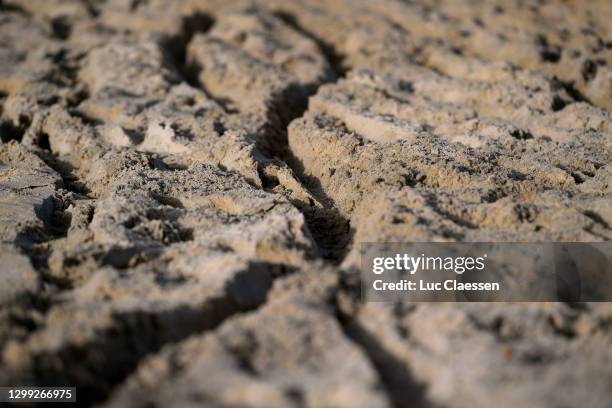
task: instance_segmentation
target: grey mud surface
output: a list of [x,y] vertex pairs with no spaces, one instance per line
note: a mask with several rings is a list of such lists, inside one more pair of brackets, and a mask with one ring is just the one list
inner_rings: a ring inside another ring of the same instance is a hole
[[460,304],[360,303],[359,298],[359,242],[430,241],[599,241],[612,239],[612,31],[612,4],[608,1],[535,1],[185,0],[0,0],[0,385],[74,385],[82,404],[109,407],[559,407],[610,407],[612,399],[612,304]]

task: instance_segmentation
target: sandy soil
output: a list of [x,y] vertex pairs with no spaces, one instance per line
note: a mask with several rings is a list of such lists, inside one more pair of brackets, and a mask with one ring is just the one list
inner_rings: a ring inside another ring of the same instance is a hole
[[301,0],[0,0],[0,384],[75,385],[80,403],[99,406],[314,407],[610,407],[612,393],[612,304],[519,303],[473,304],[360,303],[359,289],[360,243],[415,241],[606,241],[612,239],[612,5],[609,1]]

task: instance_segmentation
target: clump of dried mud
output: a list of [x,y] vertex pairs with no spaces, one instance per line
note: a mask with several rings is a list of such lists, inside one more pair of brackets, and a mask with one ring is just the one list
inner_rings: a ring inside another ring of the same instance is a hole
[[359,303],[359,242],[395,241],[599,241],[612,239],[611,163],[612,99],[612,4],[608,1],[460,1],[184,0],[3,0],[0,9],[0,385],[75,385],[81,403],[120,406],[384,407],[389,406],[454,407],[608,406],[612,398],[612,306],[608,304],[459,304]]

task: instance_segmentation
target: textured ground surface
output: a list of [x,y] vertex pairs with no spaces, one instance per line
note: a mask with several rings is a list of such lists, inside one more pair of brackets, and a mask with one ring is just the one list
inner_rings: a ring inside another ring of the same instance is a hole
[[612,31],[612,4],[608,1],[489,1],[231,0],[0,0],[0,384],[77,385],[80,402],[105,406],[308,407],[574,407],[610,407],[612,391],[612,304],[360,304],[357,243],[380,241],[596,241],[612,239]]

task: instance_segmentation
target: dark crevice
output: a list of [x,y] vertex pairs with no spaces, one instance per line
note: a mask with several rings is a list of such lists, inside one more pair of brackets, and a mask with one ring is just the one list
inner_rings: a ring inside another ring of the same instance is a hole
[[180,33],[176,36],[167,39],[167,47],[174,61],[177,68],[189,84],[195,81],[186,68],[186,56],[187,48],[193,37],[197,33],[205,33],[211,29],[215,22],[213,17],[204,13],[195,13],[183,18]]
[[586,181],[586,178],[579,172],[570,172],[570,174],[576,184],[581,184]]
[[215,19],[210,15],[203,13],[196,13],[183,18],[182,27],[180,34],[176,36],[166,39],[165,47],[168,51],[175,69],[181,79],[189,85],[201,91],[210,99],[215,102],[228,114],[235,114],[239,113],[233,106],[232,101],[212,95],[198,79],[199,68],[187,62],[187,48],[196,33],[205,33],[209,31],[215,23]]
[[[78,81],[78,74],[80,67],[80,62],[85,54],[81,53],[73,53],[67,48],[61,48],[56,52],[52,53],[47,56],[57,68],[54,69],[45,76],[45,80],[46,80],[60,87],[75,88],[80,92],[83,91],[77,87]],[[62,30],[70,30],[62,27],[61,19],[56,21],[57,29],[61,32],[56,35],[60,38],[65,39],[69,36],[69,32],[62,32]]]
[[56,16],[51,21],[51,27],[53,36],[61,40],[67,40],[70,36],[72,29],[68,16]]
[[610,225],[598,214],[592,211],[588,210],[587,210],[583,212],[584,215],[590,219],[596,224],[600,225],[601,226],[606,230],[610,230]]
[[318,179],[305,175],[303,167],[299,159],[295,157],[289,152],[286,162],[290,167],[297,178],[309,192],[323,206],[295,204],[303,214],[310,232],[319,249],[322,258],[335,264],[340,264],[351,247],[355,231],[351,226],[350,219],[343,215],[336,206],[333,199],[327,195],[323,187]]
[[38,135],[36,142],[35,140],[35,142],[38,147],[42,149],[50,152],[51,151],[49,139],[49,135],[43,132]]
[[[158,352],[164,346],[177,343],[192,335],[201,335],[206,332],[214,330],[225,321],[235,315],[254,311],[264,304],[274,279],[294,271],[290,268],[280,264],[251,263],[248,270],[235,276],[226,286],[223,296],[203,301],[202,305],[183,305],[171,309],[152,312],[141,310],[130,312],[114,313],[109,327],[96,333],[91,341],[79,345],[71,344],[53,352],[45,352],[33,357],[31,370],[34,374],[34,383],[49,386],[76,386],[79,391],[79,400],[82,404],[89,405],[101,402],[108,398],[119,385],[137,369],[140,362],[147,357]],[[163,281],[175,285],[175,281]],[[262,275],[269,278],[262,281]]]
[[548,46],[546,47],[541,49],[540,52],[540,57],[542,61],[552,63],[557,63],[560,61],[561,57],[561,48],[558,46]]
[[[292,17],[286,14],[276,15],[315,42],[327,58],[334,72],[330,72],[321,83],[303,84],[295,84],[274,96],[269,108],[264,126],[257,131],[256,147],[261,156],[259,166],[259,171],[264,188],[269,191],[278,186],[278,181],[265,174],[264,168],[276,160],[283,160],[299,178],[302,173],[293,166],[297,163],[289,150],[287,136],[287,127],[295,119],[303,116],[308,107],[308,98],[317,92],[321,85],[332,82],[345,75],[346,70],[342,65],[343,58],[328,44],[300,28]],[[330,199],[322,194],[322,189],[317,189],[315,197],[325,204],[324,208],[315,205],[295,203],[305,216],[307,223],[312,234],[321,250],[321,256],[338,261],[344,256],[352,232],[348,220],[342,217],[338,210],[334,208]],[[195,33],[206,33],[214,24],[214,18],[205,14],[195,14],[184,19],[181,34],[167,40],[166,46],[170,52],[175,67],[183,80],[195,88],[199,89],[223,108],[227,114],[240,113],[232,106],[232,102],[210,94],[197,78],[198,67],[187,62],[186,50]],[[313,185],[317,180],[302,180],[306,186]]]
[[183,18],[180,33],[175,36],[167,38],[164,45],[172,61],[173,65],[181,79],[191,86],[202,91],[210,99],[214,101],[222,107],[226,113],[237,113],[230,105],[229,101],[217,98],[210,94],[200,82],[197,77],[197,69],[187,63],[187,48],[196,33],[205,33],[209,31],[215,23],[215,19],[209,14],[197,12]]
[[49,241],[51,241],[66,237],[71,223],[71,214],[65,211],[68,206],[68,202],[57,197],[55,204],[54,212],[51,217],[45,223],[45,228],[49,236]]
[[555,95],[551,104],[551,108],[553,112],[557,112],[561,110],[570,103],[566,100],[556,95]]
[[429,195],[427,198],[427,202],[436,213],[445,218],[451,221],[455,224],[460,227],[471,229],[476,229],[479,227],[470,221],[462,218],[455,214],[449,212],[441,208],[438,204],[437,199],[435,195]]
[[358,345],[372,363],[378,374],[388,395],[392,401],[393,405],[398,408],[429,408],[435,406],[426,399],[426,385],[417,382],[405,363],[398,360],[379,342],[377,338],[355,322],[348,321],[343,324],[344,333],[356,344]]
[[73,200],[86,197],[89,191],[77,181],[77,177],[72,173],[74,169],[67,163],[60,160],[50,153],[48,135],[41,133],[36,142],[40,150],[33,151],[42,160],[62,177],[61,189],[50,199],[48,204],[50,215],[38,217],[44,223],[42,228],[33,228],[22,231],[16,240],[17,245],[21,247],[30,259],[34,268],[39,272],[43,280],[59,288],[64,287],[48,274],[49,267],[48,262],[51,255],[53,242],[66,237],[72,222],[72,215],[67,210]]
[[515,129],[510,132],[510,136],[518,140],[523,140],[521,141],[533,139],[533,135],[527,130],[519,129]]
[[89,98],[90,94],[87,88],[84,84],[80,84],[75,86],[75,91],[68,96],[66,100],[66,105],[69,111],[73,111],[76,107]]
[[[62,160],[55,155],[48,152],[39,152],[38,155],[44,162],[61,176],[63,180],[63,188],[80,196],[91,198],[91,192],[84,182],[76,175],[74,166],[67,162]],[[44,134],[38,138],[39,147],[43,148],[45,142],[48,146],[48,135],[46,139]],[[43,146],[40,145],[42,142]]]
[[38,384],[49,386],[76,386],[79,391],[79,402],[88,405],[100,402],[112,394],[113,389],[120,384],[135,370],[142,359],[160,350],[162,346],[175,343],[191,335],[213,330],[223,321],[234,314],[249,310],[238,306],[227,299],[220,298],[208,302],[203,308],[183,306],[168,311],[154,312],[138,311],[113,315],[113,325],[104,331],[97,333],[92,341],[82,345],[70,345],[54,352],[41,354],[34,357],[32,371]]
[[82,0],[83,3],[88,13],[91,18],[95,18],[99,16],[100,12],[99,7],[100,3],[101,3],[107,0]]
[[54,290],[61,287],[48,275],[49,265],[49,260],[52,250],[52,242],[59,239],[66,237],[72,220],[70,212],[65,211],[70,203],[62,196],[59,194],[49,199],[48,205],[50,214],[46,216],[38,216],[42,222],[42,226],[34,226],[30,228],[23,229],[15,239],[15,243],[30,260],[33,267],[40,275],[42,281],[51,284],[51,289]]
[[[322,85],[336,82],[345,77],[348,70],[343,64],[344,57],[330,44],[300,26],[295,17],[288,13],[276,11],[275,16],[300,33],[315,42],[332,68],[331,72],[319,83],[296,85],[290,87],[281,94],[277,95],[268,114],[267,125],[262,131],[263,136],[257,138],[257,149],[267,157],[281,160],[286,163],[300,182],[322,206],[314,203],[303,203],[295,202],[294,204],[303,214],[310,232],[320,251],[320,257],[334,263],[340,263],[350,248],[354,231],[350,225],[350,221],[336,208],[332,199],[326,195],[318,179],[306,176],[298,158],[293,155],[288,144],[288,126],[294,120],[303,116],[308,108],[308,99],[317,92]],[[262,180],[265,189],[272,190],[279,182],[264,176]]]
[[0,0],[0,12],[12,12],[20,14],[24,16],[30,16],[30,13],[29,13],[24,9],[16,4],[6,3],[4,1]]
[[345,77],[348,71],[348,67],[344,63],[345,57],[335,49],[333,45],[316,35],[302,26],[294,15],[283,11],[276,11],[275,15],[288,25],[316,43],[321,51],[324,55],[334,71],[337,77]]
[[[304,216],[310,232],[320,251],[321,257],[336,264],[341,262],[349,250],[354,233],[348,218],[344,216],[336,206],[333,199],[327,195],[319,180],[306,175],[299,159],[293,155],[288,145],[287,127],[291,121],[304,115],[306,107],[300,111],[294,111],[282,128],[281,134],[273,139],[278,143],[269,143],[265,145],[258,144],[258,149],[268,155],[280,159],[286,163],[300,182],[317,201],[319,205],[312,203],[294,203]],[[273,187],[275,182],[264,177],[263,183]]]
[[583,79],[586,83],[590,81],[596,77],[598,67],[596,63],[591,60],[586,59],[583,63],[581,69],[581,75]]
[[[580,102],[584,102],[593,105],[593,103],[577,89],[573,81],[564,81],[554,77],[553,80],[553,88],[563,89],[574,101]],[[573,101],[568,101],[556,95],[553,100],[552,106],[551,107],[554,112],[559,111],[569,104]]]
[[7,120],[2,120],[0,124],[0,139],[2,143],[7,143],[13,140],[20,142],[22,141],[24,134],[27,129],[27,125],[21,125],[16,126],[11,122]]
[[133,12],[137,11],[140,7],[147,4],[148,2],[148,0],[132,0],[130,4],[130,11]]
[[105,124],[105,122],[99,119],[92,117],[89,116],[85,113],[77,109],[68,109],[69,114],[74,117],[79,118],[84,125],[93,126],[100,126]]
[[[359,273],[355,271],[343,275],[340,282],[340,291],[336,296],[336,302],[335,306],[337,319],[341,326],[345,335],[358,347],[368,359],[376,371],[383,386],[394,407],[399,408],[433,408],[439,406],[429,401],[426,396],[427,386],[416,380],[405,362],[400,360],[387,350],[377,337],[362,326],[356,319],[359,307],[360,289]],[[347,309],[346,302],[339,301],[345,294],[353,305]]]

